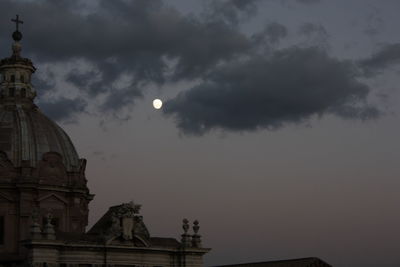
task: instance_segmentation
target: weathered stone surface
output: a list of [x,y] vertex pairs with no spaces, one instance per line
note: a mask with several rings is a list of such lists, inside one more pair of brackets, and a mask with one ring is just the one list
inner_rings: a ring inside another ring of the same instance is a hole
[[51,152],[58,153],[65,167],[66,171],[73,172],[79,172],[82,164],[76,151],[68,135],[56,124],[49,119],[36,107],[26,108],[16,106],[12,108],[2,105],[0,100],[0,150],[6,153],[8,158],[12,163],[14,167],[21,167],[25,162],[24,167],[30,167],[37,168],[41,161],[47,161],[51,160],[51,156],[45,154]]

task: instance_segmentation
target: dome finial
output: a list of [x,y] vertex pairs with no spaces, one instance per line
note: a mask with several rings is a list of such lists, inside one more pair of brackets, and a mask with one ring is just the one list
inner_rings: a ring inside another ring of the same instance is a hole
[[17,14],[15,19],[11,19],[12,22],[15,22],[16,26],[16,31],[13,32],[12,36],[14,40],[15,41],[17,42],[21,40],[22,38],[22,34],[19,30],[19,24],[23,24],[23,21],[21,20],[19,20],[19,15]]

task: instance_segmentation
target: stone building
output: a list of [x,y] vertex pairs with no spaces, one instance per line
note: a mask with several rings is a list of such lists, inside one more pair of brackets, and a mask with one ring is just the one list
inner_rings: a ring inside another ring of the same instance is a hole
[[182,239],[180,242],[173,238],[152,237],[147,229],[139,212],[140,206],[131,202],[112,207],[108,211],[89,231],[85,231],[88,221],[88,204],[94,197],[88,189],[85,174],[86,160],[79,157],[69,137],[58,125],[43,114],[34,102],[36,93],[30,79],[36,69],[30,59],[21,57],[21,43],[22,35],[17,27],[22,22],[16,17],[17,30],[13,34],[12,56],[0,60],[0,266],[16,266],[25,265],[41,267],[56,266],[72,267],[85,266],[143,266],[156,267],[179,266],[202,266],[202,256],[210,250],[201,247],[198,222],[195,221],[189,235],[189,222],[184,219]]

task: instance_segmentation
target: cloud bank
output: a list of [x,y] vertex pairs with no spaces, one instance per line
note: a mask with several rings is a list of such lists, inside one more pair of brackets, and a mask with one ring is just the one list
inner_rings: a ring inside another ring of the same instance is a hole
[[[255,15],[261,2],[257,0],[245,1],[228,0],[222,1],[206,1],[204,11],[197,15],[184,14],[161,0],[112,1],[104,0],[93,1],[67,0],[14,1],[6,0],[0,2],[0,15],[4,18],[10,18],[19,13],[26,22],[23,26],[25,55],[32,57],[39,64],[57,64],[80,60],[88,63],[89,69],[73,68],[63,78],[66,83],[78,89],[79,95],[68,98],[62,95],[39,101],[43,109],[52,113],[55,120],[66,120],[88,110],[87,106],[97,99],[95,108],[99,114],[116,114],[126,107],[132,107],[144,94],[149,85],[159,86],[184,81],[199,81],[198,85],[182,92],[165,104],[164,114],[174,118],[180,130],[188,134],[201,135],[215,129],[230,131],[254,131],[260,129],[276,129],[290,123],[301,123],[313,116],[334,115],[342,118],[365,119],[378,117],[379,109],[367,103],[371,89],[360,78],[375,75],[390,65],[397,64],[400,57],[398,44],[389,45],[370,57],[357,62],[341,60],[329,55],[326,50],[329,34],[321,24],[304,23],[296,34],[314,40],[315,46],[308,47],[292,45],[279,46],[289,36],[289,29],[277,22],[269,22],[261,31],[250,34],[241,31],[241,25]],[[305,7],[320,2],[316,0],[296,0]],[[8,23],[0,23],[0,32],[11,32]],[[10,42],[9,36],[0,36],[1,44]],[[64,106],[62,115],[55,112],[57,106]],[[46,85],[52,82],[38,80],[38,84]],[[44,93],[52,90],[45,86]],[[124,77],[130,77],[121,83]]]
[[345,118],[351,118],[366,119],[378,116],[379,110],[367,104],[368,87],[356,79],[357,73],[353,65],[349,62],[338,60],[328,56],[326,52],[317,47],[305,48],[292,47],[276,51],[269,55],[259,56],[218,67],[204,78],[204,82],[182,93],[165,104],[165,113],[175,115],[177,126],[186,134],[203,134],[213,129],[220,129],[232,131],[252,131],[264,128],[269,129],[276,129],[288,123],[297,123],[305,121],[315,114],[319,116],[330,114]]

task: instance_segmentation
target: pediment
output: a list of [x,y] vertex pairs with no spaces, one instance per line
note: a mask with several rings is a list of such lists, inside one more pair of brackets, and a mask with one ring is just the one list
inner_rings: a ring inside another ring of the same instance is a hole
[[41,202],[47,201],[56,202],[61,202],[65,204],[68,204],[68,201],[64,198],[56,194],[52,193],[45,195],[39,198],[38,201]]

